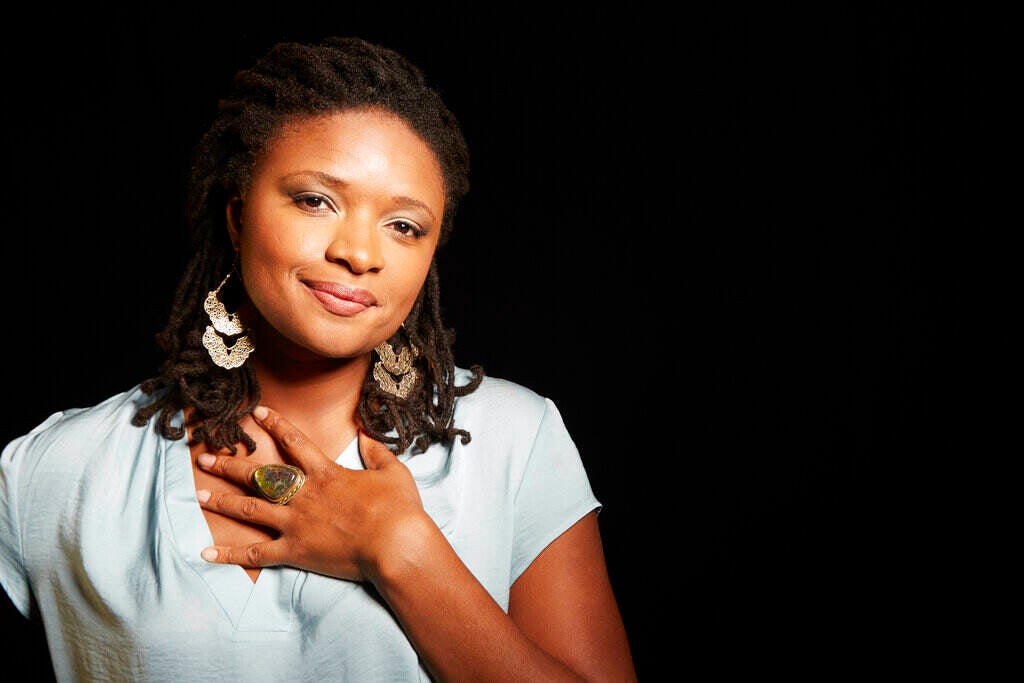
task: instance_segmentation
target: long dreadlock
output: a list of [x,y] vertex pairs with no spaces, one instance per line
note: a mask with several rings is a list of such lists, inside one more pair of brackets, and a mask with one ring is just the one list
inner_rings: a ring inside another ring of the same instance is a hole
[[[256,445],[238,422],[260,402],[260,389],[252,368],[246,365],[228,370],[214,365],[201,342],[208,321],[202,306],[207,293],[216,287],[233,266],[235,256],[224,221],[226,203],[249,185],[255,164],[287,121],[355,109],[384,109],[403,118],[437,155],[445,183],[445,207],[439,245],[449,238],[458,202],[468,190],[469,153],[458,123],[435,90],[427,85],[421,71],[398,53],[357,38],[329,38],[316,45],[281,42],[250,68],[237,72],[228,95],[219,102],[216,118],[194,151],[185,214],[191,230],[194,251],[175,292],[168,322],[156,339],[166,356],[158,375],[143,382],[142,390],[155,398],[134,415],[133,424],[143,426],[156,416],[158,428],[165,437],[178,440],[186,435],[185,427],[173,424],[175,415],[188,405],[193,442],[204,442],[213,452],[225,448],[234,454],[239,442],[252,452]],[[414,442],[419,452],[435,442],[449,443],[457,437],[468,443],[471,434],[454,426],[454,400],[478,388],[484,371],[474,364],[468,384],[456,386],[453,353],[454,333],[442,323],[436,259],[404,325],[389,342],[412,343],[420,352],[415,362],[421,378],[405,400],[383,391],[368,371],[357,410],[363,428],[375,438],[403,451]]]

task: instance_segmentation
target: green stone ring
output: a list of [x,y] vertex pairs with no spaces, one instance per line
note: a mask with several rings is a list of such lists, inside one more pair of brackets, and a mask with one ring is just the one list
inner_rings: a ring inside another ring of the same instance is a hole
[[265,464],[256,468],[252,475],[252,483],[257,492],[269,502],[281,505],[287,504],[303,485],[305,481],[305,473],[296,466],[281,464]]

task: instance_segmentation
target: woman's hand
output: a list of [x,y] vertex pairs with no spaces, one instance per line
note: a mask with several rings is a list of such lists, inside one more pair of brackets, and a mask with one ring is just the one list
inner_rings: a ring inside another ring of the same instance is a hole
[[[384,445],[360,431],[359,450],[367,470],[352,470],[338,465],[299,430],[274,411],[260,405],[253,412],[254,420],[275,440],[285,457],[305,472],[306,482],[286,505],[277,505],[260,497],[197,491],[201,507],[248,523],[264,526],[279,533],[277,539],[243,546],[214,546],[203,551],[203,557],[209,561],[252,568],[286,565],[342,579],[376,581],[381,569],[381,560],[390,557],[398,547],[408,550],[424,523],[433,524],[426,513],[409,469]],[[204,455],[197,460],[203,470],[252,490],[252,474],[258,465],[235,457]]]
[[[410,471],[385,446],[360,432],[358,445],[367,470],[353,470],[339,466],[287,420],[261,407],[252,412],[255,420],[276,442],[286,458],[305,472],[306,482],[286,505],[276,505],[260,497],[215,492],[199,498],[203,508],[279,532],[277,539],[241,546],[216,546],[203,551],[207,560],[252,568],[287,565],[342,579],[372,582],[391,610],[437,680],[581,680],[584,675],[593,680],[635,681],[628,645],[604,566],[595,512],[590,513],[549,544],[511,587],[509,614],[504,611],[453,550],[443,533],[426,513]],[[252,490],[251,477],[258,465],[230,456],[199,456],[203,470]]]

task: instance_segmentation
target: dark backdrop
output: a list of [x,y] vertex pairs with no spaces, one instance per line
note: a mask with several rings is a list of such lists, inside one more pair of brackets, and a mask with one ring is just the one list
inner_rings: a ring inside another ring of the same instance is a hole
[[[472,189],[441,259],[447,320],[457,331],[456,358],[545,393],[560,407],[604,507],[601,517],[608,561],[641,678],[652,678],[663,664],[684,672],[694,667],[865,670],[906,647],[904,633],[937,614],[920,559],[942,521],[923,500],[930,465],[960,433],[943,410],[964,370],[939,352],[940,343],[959,342],[963,276],[945,251],[967,212],[967,194],[978,179],[963,130],[973,94],[963,38],[968,16],[913,5],[824,3],[811,9],[729,6],[670,15],[651,10],[443,10],[354,11],[343,4],[167,14],[136,8],[50,17],[3,29],[7,166],[3,267],[6,408],[0,426],[5,443],[59,409],[96,402],[154,373],[159,360],[152,337],[165,321],[172,285],[185,257],[180,207],[187,156],[233,71],[276,40],[349,33],[391,45],[421,65],[463,123],[473,156]],[[47,665],[36,636],[4,613],[8,644],[41,667]]]

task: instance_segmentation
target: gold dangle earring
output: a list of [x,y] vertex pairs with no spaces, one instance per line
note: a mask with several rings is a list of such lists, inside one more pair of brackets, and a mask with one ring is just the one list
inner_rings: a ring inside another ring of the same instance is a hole
[[[201,340],[215,365],[227,369],[232,369],[241,366],[255,348],[236,313],[229,314],[219,298],[219,292],[235,270],[234,266],[214,291],[209,292],[204,303],[204,309],[212,322],[207,327]],[[230,348],[218,333],[230,336],[241,335]]]
[[[404,400],[415,385],[418,378],[418,371],[412,366],[419,353],[410,340],[408,347],[402,347],[397,355],[392,347],[386,340],[374,348],[379,358],[373,369],[373,375],[381,389]],[[396,377],[400,378],[398,382],[394,381]]]

